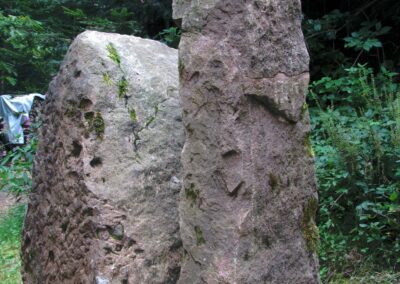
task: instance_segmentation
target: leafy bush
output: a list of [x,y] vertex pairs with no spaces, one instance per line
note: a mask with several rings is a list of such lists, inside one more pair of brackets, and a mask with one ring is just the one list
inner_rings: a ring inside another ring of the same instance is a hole
[[179,44],[181,33],[181,31],[176,27],[172,27],[165,29],[159,33],[156,37],[157,39],[161,39],[161,41],[168,45],[172,47],[177,48]]
[[317,80],[324,76],[337,77],[345,74],[344,69],[362,62],[367,62],[378,71],[382,65],[393,70],[400,67],[399,55],[400,51],[399,47],[400,37],[399,29],[400,19],[400,2],[396,0],[352,0],[322,1],[302,0],[304,16],[303,28],[309,51],[311,55],[311,71],[313,80]]
[[[0,190],[12,192],[18,195],[22,193],[29,193],[31,186],[31,173],[34,155],[36,151],[37,139],[35,135],[32,136],[27,144],[23,146],[14,148],[14,150],[8,152],[6,156],[0,159]],[[1,146],[0,149],[1,152]]]
[[66,0],[39,0],[35,1],[25,0],[0,0],[0,94],[9,93],[30,93],[35,92],[44,93],[50,80],[56,73],[69,45],[76,35],[87,29],[108,32],[114,32],[152,38],[162,39],[168,44],[176,46],[179,35],[174,25],[172,18],[171,0],[136,0],[128,1],[106,0],[93,1],[85,0],[78,1]]
[[320,198],[319,227],[321,235],[320,257],[323,278],[334,272],[345,272],[350,275],[354,271],[366,266],[398,270],[400,263],[400,136],[400,85],[393,82],[396,74],[383,68],[377,77],[373,75],[372,69],[359,65],[346,70],[346,75],[337,79],[325,77],[311,84],[311,98],[316,106],[311,108],[314,147],[317,158],[316,164]]
[[[46,61],[55,49],[48,44],[51,42],[50,35],[46,31],[42,23],[31,19],[29,16],[20,16],[4,15],[0,9],[0,94],[3,94],[5,91],[14,89],[23,86],[33,92],[39,88],[44,87],[43,83],[43,79],[47,79],[50,73],[56,69],[56,65]],[[33,69],[35,72],[28,72]]]

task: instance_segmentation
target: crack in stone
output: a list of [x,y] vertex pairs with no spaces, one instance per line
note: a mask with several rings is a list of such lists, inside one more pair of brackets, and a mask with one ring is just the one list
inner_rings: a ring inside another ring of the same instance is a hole
[[165,99],[159,102],[154,105],[154,114],[149,117],[145,120],[145,124],[136,131],[135,130],[136,127],[133,127],[133,133],[134,137],[133,144],[135,153],[138,155],[138,147],[139,149],[138,142],[141,140],[140,133],[144,131],[145,130],[149,129],[150,125],[155,121],[159,112],[159,108],[161,104],[168,100],[169,99]]

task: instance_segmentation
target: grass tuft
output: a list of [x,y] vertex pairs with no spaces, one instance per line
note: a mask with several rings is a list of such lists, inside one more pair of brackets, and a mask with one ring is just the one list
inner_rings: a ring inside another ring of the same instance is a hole
[[5,284],[17,284],[22,283],[21,275],[20,271],[21,267],[20,250],[20,241],[22,232],[23,222],[25,211],[25,205],[17,205],[6,214],[0,216],[0,283]]

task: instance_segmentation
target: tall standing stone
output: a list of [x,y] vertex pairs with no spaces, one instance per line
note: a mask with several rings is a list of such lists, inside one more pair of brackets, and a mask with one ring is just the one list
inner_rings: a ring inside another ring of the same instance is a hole
[[22,248],[24,282],[30,284],[53,283],[94,283],[98,284],[175,283],[179,277],[181,254],[181,242],[179,234],[178,199],[181,186],[181,170],[180,155],[184,140],[184,135],[178,91],[178,55],[176,51],[159,42],[134,37],[88,31],[78,36],[72,44],[57,77],[51,83],[43,114],[44,118],[33,174],[33,189],[31,194],[24,228]]
[[309,140],[310,122],[305,100],[309,79],[309,58],[301,29],[301,0],[174,0],[174,17],[182,20],[182,38],[180,46],[180,85],[186,140],[182,155],[184,178],[180,204],[181,234],[186,253],[179,283],[319,283],[317,253],[318,232],[314,220],[317,205],[316,183],[313,165],[313,154]]

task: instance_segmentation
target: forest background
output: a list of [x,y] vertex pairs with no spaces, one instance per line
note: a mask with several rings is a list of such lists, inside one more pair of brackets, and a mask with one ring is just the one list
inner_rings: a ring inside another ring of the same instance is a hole
[[[325,283],[400,283],[400,75],[400,0],[303,0],[303,28],[311,58],[311,72],[312,78],[308,100],[312,123],[309,150],[315,156],[320,200],[318,223],[320,234],[319,254],[321,266],[321,277]],[[127,34],[159,40],[173,47],[178,47],[180,32],[172,19],[171,0],[0,0],[0,94],[45,93],[50,80],[55,76],[69,45],[76,35],[86,29]],[[24,210],[24,205],[19,205],[0,218],[0,283],[20,283],[18,251]],[[36,133],[32,130],[30,142],[25,146],[9,152],[0,161],[0,190],[22,195],[29,193],[31,183],[30,172],[36,147]],[[36,120],[32,128],[40,127],[40,121]]]

